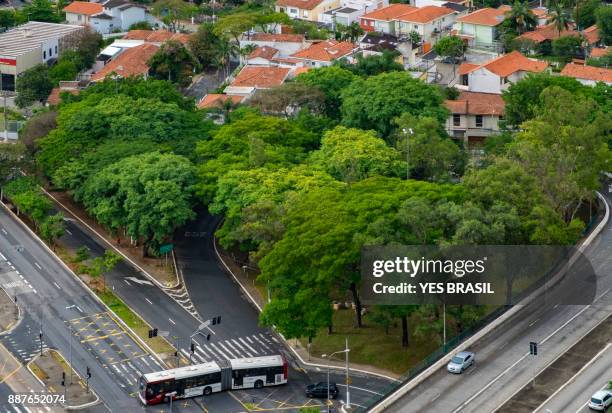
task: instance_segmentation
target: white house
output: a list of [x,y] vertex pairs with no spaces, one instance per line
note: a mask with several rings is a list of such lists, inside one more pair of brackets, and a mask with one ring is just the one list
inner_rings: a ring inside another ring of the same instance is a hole
[[547,62],[537,60],[528,58],[516,50],[508,54],[503,55],[481,65],[468,63],[464,63],[458,68],[459,83],[455,85],[458,89],[473,92],[491,93],[500,94],[512,84],[524,78],[528,73],[532,72],[536,73],[545,71],[548,66]]
[[319,15],[324,12],[330,10],[335,9],[341,6],[340,0],[277,0],[275,10],[278,12],[286,13],[289,17],[294,18],[316,22],[319,21]]
[[256,33],[249,37],[245,36],[240,40],[240,47],[243,48],[248,45],[253,45],[257,47],[270,47],[278,50],[278,56],[286,57],[302,49],[306,46],[304,35],[298,34],[287,34],[265,33]]
[[449,8],[434,6],[426,6],[396,17],[395,33],[399,36],[408,35],[413,32],[418,33],[423,41],[428,43],[432,43],[443,34],[450,31],[456,19],[455,11]]
[[446,128],[448,135],[454,138],[463,140],[464,144],[468,145],[472,145],[480,143],[488,136],[496,134],[500,132],[499,121],[503,118],[505,111],[505,103],[501,95],[495,94],[468,92],[461,92],[459,96],[456,100],[446,100],[445,105],[450,114],[446,122]]
[[612,85],[612,69],[568,63],[561,72],[561,75],[574,78],[584,85],[591,86],[595,86],[598,82],[602,82],[608,85]]
[[86,25],[98,32],[104,34],[112,33],[114,31],[127,31],[131,25],[139,22],[146,21],[153,22],[152,18],[144,6],[131,3],[124,0],[109,0],[102,3],[75,1],[67,6],[63,9],[66,14],[66,20],[72,24]]
[[327,24],[333,26],[334,24],[338,24],[346,26],[350,25],[355,22],[359,23],[359,18],[364,13],[363,9],[358,9],[347,7],[342,7],[335,9],[329,10],[319,14],[319,22]]

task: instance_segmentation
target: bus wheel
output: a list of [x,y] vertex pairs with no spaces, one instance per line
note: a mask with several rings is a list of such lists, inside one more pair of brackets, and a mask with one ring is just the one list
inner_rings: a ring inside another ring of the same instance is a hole
[[208,396],[208,395],[212,394],[212,388],[210,387],[205,387],[203,392],[204,394],[204,395]]
[[254,387],[257,389],[259,389],[263,388],[263,381],[259,380],[258,380],[254,383]]

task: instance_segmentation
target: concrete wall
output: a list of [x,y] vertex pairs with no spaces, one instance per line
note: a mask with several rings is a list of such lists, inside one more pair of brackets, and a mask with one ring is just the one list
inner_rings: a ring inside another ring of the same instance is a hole
[[468,75],[468,90],[474,92],[492,93],[501,94],[501,81],[500,77],[484,68],[479,69],[475,70]]

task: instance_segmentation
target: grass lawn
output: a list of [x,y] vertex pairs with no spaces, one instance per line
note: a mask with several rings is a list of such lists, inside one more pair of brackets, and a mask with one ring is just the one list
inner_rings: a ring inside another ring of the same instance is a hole
[[[345,309],[334,312],[333,321],[333,335],[328,335],[326,329],[322,329],[313,340],[311,348],[311,356],[316,357],[344,349],[345,345],[345,337],[348,337],[350,352],[350,362],[375,366],[399,374],[403,374],[438,348],[439,346],[434,340],[416,337],[411,333],[409,347],[401,348],[401,324],[394,325],[389,330],[389,335],[385,334],[384,329],[368,320],[367,314],[363,317],[364,327],[360,329],[354,328],[354,311]],[[307,347],[307,339],[301,339],[303,347]],[[411,324],[412,318],[409,322],[409,330]]]
[[148,336],[149,325],[128,307],[127,307],[123,301],[110,291],[107,291],[103,293],[97,292],[97,294],[108,307],[120,318],[144,341],[157,353],[165,353],[174,352],[174,348],[162,337],[158,336],[151,339]]

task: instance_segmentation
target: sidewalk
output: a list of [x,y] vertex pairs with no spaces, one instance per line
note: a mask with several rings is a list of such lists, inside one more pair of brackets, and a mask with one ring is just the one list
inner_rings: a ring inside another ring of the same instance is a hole
[[[257,287],[255,281],[255,275],[246,273],[237,262],[233,260],[221,246],[217,243],[215,237],[215,249],[223,264],[227,267],[238,284],[246,291],[248,296],[260,312],[266,303],[261,291]],[[300,344],[299,340],[284,340],[288,345],[307,367],[324,368],[330,365],[340,369],[346,368],[344,362],[333,360],[318,358],[308,354],[308,350]],[[351,362],[350,365],[350,370],[370,374],[379,375],[391,379],[397,379],[401,376],[395,373],[368,365],[363,365]]]
[[19,319],[19,311],[17,306],[14,301],[14,299],[9,296],[3,288],[0,288],[0,333],[3,333],[11,329]]
[[94,405],[100,400],[91,388],[87,388],[86,381],[79,376],[72,368],[59,352],[55,350],[49,350],[42,355],[37,357],[27,364],[29,370],[40,380],[49,392],[58,394],[65,395],[65,399],[62,403],[66,408],[73,409],[83,408]]

